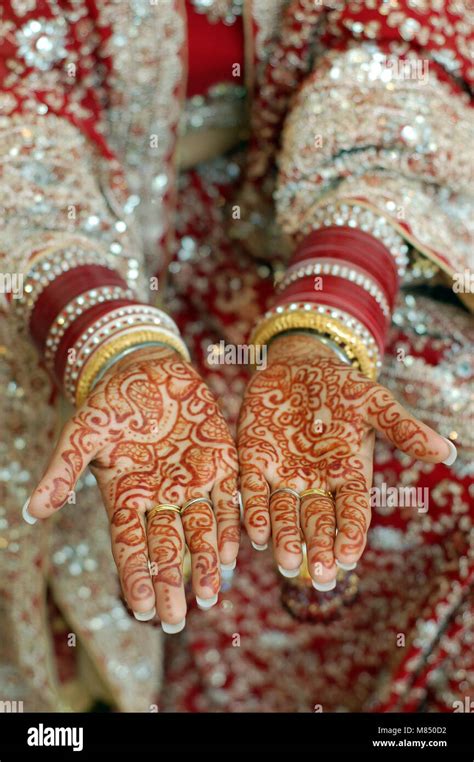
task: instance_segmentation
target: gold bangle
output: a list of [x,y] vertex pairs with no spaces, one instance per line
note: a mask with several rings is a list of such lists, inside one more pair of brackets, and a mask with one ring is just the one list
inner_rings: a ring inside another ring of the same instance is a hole
[[300,494],[300,499],[312,495],[317,495],[325,497],[329,497],[330,499],[334,501],[334,496],[332,492],[328,490],[324,490],[319,488],[313,488],[304,490]]
[[359,370],[370,379],[375,380],[377,372],[375,359],[371,358],[363,340],[356,335],[341,322],[335,318],[322,314],[299,309],[283,314],[272,315],[257,326],[250,340],[252,345],[265,345],[274,337],[281,332],[299,328],[311,329],[330,338],[343,347],[346,355]]
[[153,507],[148,513],[147,511],[146,518],[147,522],[151,521],[155,515],[161,512],[174,512],[180,514],[181,510],[178,505],[174,504],[163,503]]
[[77,382],[75,398],[77,408],[82,405],[88,394],[94,379],[105,363],[109,362],[116,354],[134,345],[152,341],[159,341],[176,350],[184,360],[189,361],[190,357],[187,348],[180,337],[159,330],[149,329],[125,334],[111,340],[100,347],[91,356],[83,367]]

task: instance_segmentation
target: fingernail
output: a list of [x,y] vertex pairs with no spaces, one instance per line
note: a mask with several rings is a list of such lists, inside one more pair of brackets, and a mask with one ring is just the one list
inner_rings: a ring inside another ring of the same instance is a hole
[[320,592],[325,592],[333,590],[336,586],[336,579],[326,583],[318,583],[313,580],[312,579],[312,584],[315,589]]
[[200,609],[205,610],[209,609],[217,603],[218,599],[218,594],[215,595],[208,599],[203,599],[196,595],[196,600],[197,604]]
[[156,609],[154,606],[152,609],[147,612],[139,612],[133,611],[134,617],[139,621],[145,622],[150,620],[153,619],[156,614]]
[[256,543],[255,543],[252,541],[251,543],[253,548],[258,551],[263,551],[267,549],[268,548],[268,544],[259,545]]
[[447,443],[449,447],[450,451],[450,453],[447,458],[443,461],[442,461],[445,465],[450,466],[454,463],[457,457],[457,450],[453,442],[448,439],[444,437],[443,438]]
[[234,559],[234,561],[228,564],[220,564],[221,570],[225,572],[234,570],[236,567],[236,559]]
[[300,568],[288,570],[290,569],[285,569],[279,565],[278,564],[278,568],[280,572],[284,577],[289,578],[293,578],[298,576],[300,571]]
[[357,562],[350,564],[345,564],[341,562],[336,559],[336,561],[335,562],[337,566],[343,570],[348,571],[354,570],[357,566]]
[[28,499],[25,503],[22,509],[22,515],[25,522],[31,525],[33,525],[37,522],[37,518],[34,517],[30,514],[28,509],[30,501],[31,498],[28,498]]
[[186,618],[183,618],[179,623],[173,624],[167,623],[162,621],[161,624],[162,630],[167,634],[176,634],[180,632],[184,629],[186,622]]

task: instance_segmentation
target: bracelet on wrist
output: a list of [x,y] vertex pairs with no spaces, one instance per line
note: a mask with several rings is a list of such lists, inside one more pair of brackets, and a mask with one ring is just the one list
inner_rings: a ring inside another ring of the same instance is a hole
[[266,343],[269,348],[276,339],[283,337],[288,337],[294,335],[305,335],[309,336],[313,339],[330,349],[343,364],[352,365],[351,361],[345,353],[341,346],[331,339],[310,329],[300,328],[296,328],[283,331],[274,336]]
[[146,330],[128,330],[124,333],[119,334],[101,344],[91,355],[82,368],[79,374],[73,391],[75,404],[78,408],[84,403],[98,375],[110,361],[125,350],[140,344],[160,343],[176,350],[184,360],[189,361],[190,357],[186,346],[180,336],[163,329],[159,330],[151,327]]
[[292,303],[285,306],[280,305],[267,312],[263,318],[256,327],[251,337],[250,342],[257,345],[267,344],[270,340],[285,331],[300,328],[309,329],[322,336],[336,343],[342,350],[352,364],[371,379],[375,379],[381,366],[380,354],[374,339],[368,330],[362,324],[347,313],[332,308],[310,303]]

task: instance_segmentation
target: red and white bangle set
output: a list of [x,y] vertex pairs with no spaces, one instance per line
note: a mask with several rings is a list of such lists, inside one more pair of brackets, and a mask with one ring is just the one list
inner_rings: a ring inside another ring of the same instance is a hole
[[14,303],[18,318],[28,330],[44,359],[46,364],[72,403],[82,404],[95,379],[105,366],[109,367],[124,354],[139,346],[164,345],[172,348],[188,361],[189,355],[175,322],[163,311],[150,305],[139,303],[122,275],[116,271],[112,257],[84,247],[73,246],[66,249],[56,249],[35,260],[26,277],[25,298]]
[[353,364],[374,379],[381,366],[387,330],[398,289],[401,264],[379,239],[362,230],[342,225],[331,225],[313,231],[298,244],[287,272],[277,285],[278,294],[273,308],[265,314],[255,330],[251,340],[255,343],[264,343],[284,331],[302,329],[310,330],[333,341],[346,352]]

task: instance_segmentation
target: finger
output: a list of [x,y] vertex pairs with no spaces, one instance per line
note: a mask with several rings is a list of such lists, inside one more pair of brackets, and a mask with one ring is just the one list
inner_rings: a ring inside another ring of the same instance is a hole
[[244,523],[248,534],[253,546],[257,550],[265,550],[268,544],[271,532],[271,525],[269,507],[269,502],[270,488],[263,474],[256,468],[254,469],[246,468],[241,471],[241,489],[244,512]]
[[239,548],[240,538],[240,513],[237,489],[237,478],[235,474],[230,474],[215,482],[211,494],[217,526],[217,535],[219,556],[222,567],[229,570],[234,568]]
[[338,565],[347,570],[354,568],[362,554],[367,541],[367,535],[371,518],[370,497],[367,480],[364,473],[353,470],[338,488],[336,494],[336,506],[337,534],[335,542],[335,555]]
[[334,502],[329,496],[315,495],[308,495],[301,499],[301,525],[306,544],[308,568],[315,588],[322,592],[334,589],[337,573],[334,551],[334,544],[336,533],[336,519]]
[[182,511],[181,516],[187,545],[191,555],[192,581],[197,603],[200,608],[205,609],[212,607],[217,602],[221,579],[220,578],[219,557],[217,547],[217,526],[215,516],[209,505],[205,502],[197,503]]
[[185,539],[180,516],[176,512],[168,511],[162,511],[154,514],[151,520],[147,522],[147,532],[151,574],[155,592],[157,612],[164,631],[171,634],[181,631],[185,627],[186,607],[186,601],[184,588],[183,567],[185,547]]
[[447,465],[452,465],[456,458],[457,452],[454,444],[409,413],[393,396],[390,391],[376,384],[373,395],[368,399],[367,420],[374,428],[382,434],[400,450],[424,462],[435,463],[443,462]]
[[37,519],[45,519],[61,508],[69,499],[75,503],[74,490],[79,478],[97,454],[98,441],[95,432],[86,426],[79,416],[75,416],[65,425],[43,476],[38,485],[23,508],[23,516],[28,523],[35,523]]
[[129,606],[138,620],[145,621],[151,619],[155,614],[155,594],[150,573],[144,517],[139,514],[137,510],[123,507],[115,509],[110,517],[111,529],[112,551],[119,575],[124,596]]
[[279,492],[270,497],[270,511],[273,543],[274,555],[280,571],[284,576],[289,577],[297,576],[303,559],[299,514],[300,502],[296,495],[284,492]]

